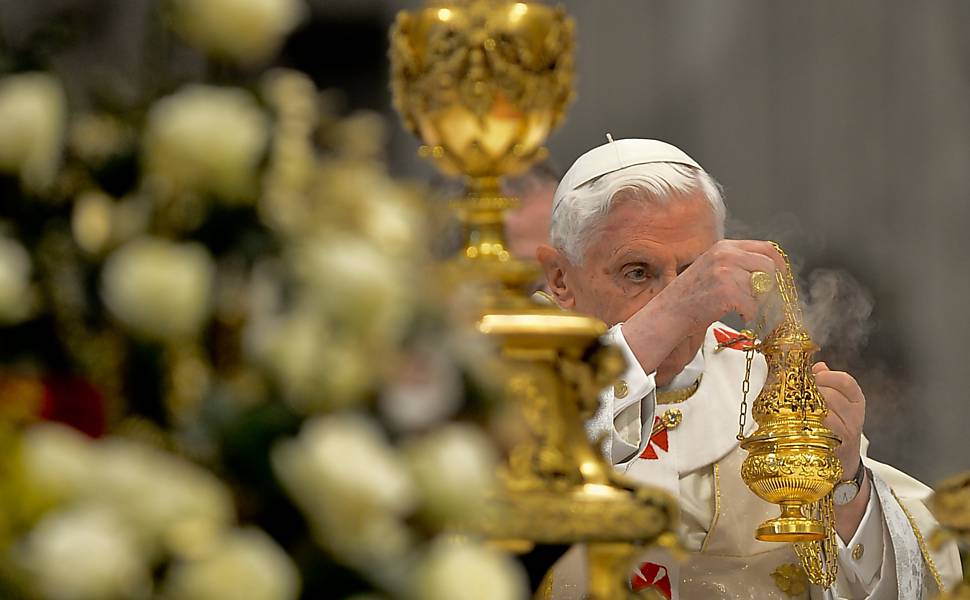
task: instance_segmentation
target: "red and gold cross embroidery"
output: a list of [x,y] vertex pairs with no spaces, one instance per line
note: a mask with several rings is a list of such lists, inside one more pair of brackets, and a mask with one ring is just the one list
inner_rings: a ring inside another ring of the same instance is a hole
[[660,417],[655,417],[653,430],[649,441],[639,458],[643,459],[654,460],[658,459],[657,448],[665,452],[669,451],[667,429]]
[[721,328],[719,327],[714,329],[713,333],[718,344],[716,351],[726,348],[744,351],[750,350],[755,348],[755,342],[753,333],[747,331],[737,332],[727,328]]
[[649,460],[655,460],[659,458],[657,448],[667,453],[669,449],[668,430],[672,429],[678,426],[682,420],[683,416],[680,410],[673,408],[665,411],[662,416],[655,417],[650,439],[639,458]]
[[655,563],[645,562],[640,565],[631,581],[631,588],[636,592],[647,589],[653,589],[659,593],[664,598],[668,600],[672,599],[672,585],[666,567]]

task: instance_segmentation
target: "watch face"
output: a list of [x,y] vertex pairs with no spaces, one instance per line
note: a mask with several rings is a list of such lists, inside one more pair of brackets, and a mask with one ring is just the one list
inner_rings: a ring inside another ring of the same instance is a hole
[[839,506],[846,505],[854,499],[858,493],[859,487],[853,482],[841,482],[834,488],[833,495],[834,503]]

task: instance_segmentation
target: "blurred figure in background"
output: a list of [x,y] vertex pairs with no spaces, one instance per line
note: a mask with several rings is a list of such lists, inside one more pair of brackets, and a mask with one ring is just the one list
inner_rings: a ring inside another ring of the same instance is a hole
[[[519,200],[519,206],[505,213],[507,248],[516,259],[533,262],[537,260],[536,252],[539,246],[548,244],[553,198],[562,174],[548,160],[534,166],[522,175],[506,178],[502,185],[502,193]],[[434,254],[442,259],[449,259],[462,248],[461,224],[450,211],[444,209],[445,204],[463,195],[465,190],[459,181],[436,176],[429,184],[436,202],[442,205],[442,209],[433,213],[439,215],[443,222],[438,224],[439,234],[434,237]],[[540,276],[528,291],[542,293],[538,299],[552,303],[551,297],[545,296],[546,290],[545,276]]]
[[561,175],[548,161],[535,166],[521,176],[510,178],[504,183],[503,190],[507,195],[517,198],[520,202],[520,207],[506,212],[506,232],[508,240],[508,248],[515,257],[522,260],[536,261],[536,249],[541,245],[548,243],[553,197]]
[[[553,197],[562,174],[548,160],[534,166],[522,176],[508,178],[503,185],[503,193],[516,198],[521,202],[518,207],[505,213],[506,232],[508,249],[516,259],[530,261],[537,261],[536,252],[540,245],[548,244],[552,212]],[[545,277],[541,276],[529,290],[535,293],[534,298],[541,302],[554,303],[548,293]]]

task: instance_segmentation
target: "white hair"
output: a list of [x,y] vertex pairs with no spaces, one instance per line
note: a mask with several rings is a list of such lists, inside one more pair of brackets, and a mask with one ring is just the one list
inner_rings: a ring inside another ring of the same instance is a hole
[[684,198],[691,192],[699,189],[709,204],[715,219],[716,234],[719,239],[723,238],[726,213],[720,186],[706,171],[677,163],[664,162],[635,165],[604,175],[573,190],[557,189],[554,198],[550,237],[551,244],[566,255],[574,264],[581,265],[588,247],[618,197],[635,199],[646,204],[653,203],[662,204]]

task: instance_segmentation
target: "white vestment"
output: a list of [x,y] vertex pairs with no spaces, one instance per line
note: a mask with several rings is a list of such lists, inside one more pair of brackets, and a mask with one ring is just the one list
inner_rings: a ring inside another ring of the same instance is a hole
[[[753,531],[764,520],[778,515],[778,508],[753,495],[740,479],[740,466],[745,454],[736,439],[745,365],[744,351],[728,348],[717,351],[716,329],[723,338],[737,333],[720,323],[713,324],[698,355],[667,387],[674,389],[687,388],[700,378],[698,390],[681,404],[656,406],[655,373],[646,374],[628,347],[618,324],[609,331],[608,339],[622,350],[630,366],[618,386],[602,392],[600,408],[586,426],[592,440],[607,432],[603,452],[616,468],[637,482],[664,489],[676,498],[681,508],[680,534],[689,556],[681,563],[662,550],[650,550],[637,561],[640,566],[630,577],[634,588],[651,587],[674,600],[706,600],[734,598],[886,599],[927,600],[955,584],[962,575],[957,549],[952,543],[938,551],[930,547],[926,538],[937,526],[924,503],[931,490],[909,476],[865,456],[868,443],[863,439],[863,460],[872,477],[872,490],[865,514],[852,540],[839,540],[838,579],[827,591],[814,586],[801,592],[789,581],[803,575],[790,543],[756,542]],[[558,562],[553,572],[552,597],[561,600],[584,597],[585,572],[584,547],[576,546]],[[756,428],[749,410],[766,377],[765,359],[756,354],[752,369],[745,436]],[[650,438],[656,418],[674,407],[683,414],[679,425]]]

